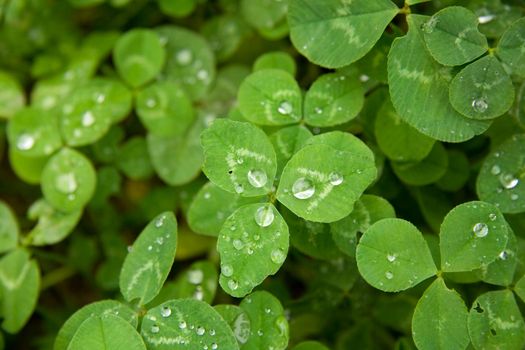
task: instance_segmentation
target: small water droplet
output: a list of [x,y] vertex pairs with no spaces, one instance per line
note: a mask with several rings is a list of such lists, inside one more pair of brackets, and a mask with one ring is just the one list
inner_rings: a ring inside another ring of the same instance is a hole
[[257,224],[261,227],[266,227],[270,226],[273,222],[275,217],[274,214],[273,209],[272,207],[268,205],[264,205],[264,206],[259,207],[256,212],[254,217]]
[[171,308],[167,306],[163,306],[162,308],[161,306],[161,310],[160,312],[162,317],[168,317],[170,316],[172,312]]
[[439,20],[435,17],[433,17],[423,24],[421,28],[423,32],[424,32],[428,34],[434,33],[433,32]]
[[266,172],[260,169],[252,169],[248,171],[247,176],[249,182],[252,186],[256,188],[260,188],[266,185],[268,179],[267,176]]
[[204,296],[204,292],[202,287],[201,286],[197,286],[193,294],[193,298],[197,300],[203,300]]
[[95,99],[96,102],[100,104],[104,102],[106,97],[105,95],[101,93],[97,93]]
[[316,114],[320,114],[323,113],[323,109],[319,107],[315,107],[314,110],[314,111]]
[[501,173],[501,169],[498,165],[494,165],[491,169],[491,174],[495,175],[499,175]]
[[241,164],[245,161],[241,158],[237,158],[236,160],[237,164]]
[[495,15],[491,14],[486,14],[488,15],[483,15],[478,17],[478,22],[481,24],[485,24],[491,22],[495,17]]
[[392,272],[388,271],[386,272],[385,273],[385,277],[389,280],[391,280],[394,276]]
[[17,148],[20,150],[29,150],[33,147],[35,143],[35,139],[32,135],[25,133],[21,135],[20,135],[17,140]]
[[187,323],[184,321],[180,321],[178,325],[180,329],[186,329],[187,327]]
[[165,216],[163,216],[165,215],[161,216],[156,220],[155,225],[156,228],[160,228],[164,224]]
[[200,336],[205,334],[205,328],[204,328],[200,326],[199,325],[196,329],[196,331],[197,335],[201,335]]
[[479,113],[484,113],[488,108],[488,104],[484,98],[477,98],[473,100],[471,105],[474,110],[475,111]]
[[396,255],[394,254],[388,254],[387,256],[387,260],[390,262],[394,262],[396,259]]
[[251,255],[255,252],[254,251],[251,247],[248,247],[246,251],[246,253],[249,255]]
[[293,108],[292,104],[288,101],[282,101],[279,105],[277,110],[278,110],[279,113],[283,115],[289,115],[292,113],[293,109]]
[[476,237],[483,238],[483,237],[487,236],[489,230],[488,225],[484,223],[478,222],[473,226],[472,230]]
[[244,244],[241,240],[237,239],[234,239],[232,243],[234,248],[237,250],[241,250],[244,246]]
[[341,184],[343,181],[343,176],[338,173],[334,172],[333,172],[329,174],[329,178],[330,182],[333,186],[337,186]]
[[270,314],[271,313],[271,309],[269,308],[265,308],[265,312],[266,314]]
[[209,199],[211,196],[212,195],[208,192],[207,192],[205,193],[204,194],[204,199]]
[[211,349],[214,350],[218,349],[218,345],[216,343],[212,343],[211,345]]
[[295,181],[292,187],[292,192],[295,198],[300,199],[307,199],[313,196],[315,192],[315,187],[313,183],[309,180],[303,177],[301,177]]
[[259,336],[263,336],[264,333],[260,328],[257,332],[257,333]]
[[519,198],[518,194],[511,194],[510,197],[510,199],[514,201],[518,199]]
[[160,327],[158,325],[154,324],[154,326],[153,324],[150,330],[152,334],[153,333],[155,334],[159,332],[160,331]]
[[202,81],[204,81],[208,79],[209,78],[209,74],[207,70],[202,69],[197,72],[197,78]]
[[495,221],[497,217],[495,213],[491,213],[489,214],[489,218],[491,221]]
[[236,184],[235,187],[236,194],[237,193],[239,194],[244,192],[244,188],[242,184]]
[[501,252],[498,256],[501,260],[507,260],[508,256],[508,254],[505,250]]
[[505,189],[512,189],[516,187],[518,185],[519,181],[518,179],[511,174],[502,174],[499,179],[501,181],[500,182]]
[[227,284],[228,288],[230,288],[232,290],[236,290],[238,287],[238,282],[236,280],[232,279],[231,279],[229,280],[228,280]]
[[78,186],[78,184],[74,173],[70,172],[70,173],[61,174],[56,178],[55,185],[57,190],[62,193],[67,194],[73,193],[77,190]]
[[221,273],[226,277],[230,277],[232,276],[234,271],[232,266],[228,264],[224,264],[222,265],[221,266]]
[[187,49],[185,49],[178,51],[176,54],[176,58],[177,62],[181,65],[186,65],[190,63],[193,59],[193,55],[191,51]]
[[82,116],[82,121],[81,119],[82,126],[87,127],[88,127],[94,124],[95,122],[95,118],[92,112],[90,111],[86,111]]
[[286,257],[286,254],[284,250],[280,248],[275,248],[277,249],[272,250],[270,258],[275,264],[279,264],[283,263]]
[[187,274],[188,280],[191,284],[196,284],[194,285],[201,284],[204,278],[204,274],[202,270],[198,269],[191,269],[193,270],[189,270]]
[[155,241],[158,245],[162,245],[164,242],[164,238],[162,237],[157,237]]

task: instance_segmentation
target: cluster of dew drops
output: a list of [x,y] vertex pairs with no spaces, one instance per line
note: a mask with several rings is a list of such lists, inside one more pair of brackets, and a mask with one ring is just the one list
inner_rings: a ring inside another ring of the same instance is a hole
[[[214,329],[206,330],[206,328],[201,326],[188,325],[187,321],[181,320],[178,323],[178,328],[182,331],[194,331],[197,336],[203,336],[207,333],[211,336],[215,336],[216,332]],[[165,319],[170,318],[172,314],[172,310],[169,306],[165,305],[160,308],[160,316]],[[158,334],[161,330],[160,325],[156,323],[151,326],[150,331],[153,334]],[[217,343],[211,343],[209,346],[205,344],[202,349],[205,350],[214,350],[218,349]],[[180,344],[186,344],[186,341],[182,340]]]

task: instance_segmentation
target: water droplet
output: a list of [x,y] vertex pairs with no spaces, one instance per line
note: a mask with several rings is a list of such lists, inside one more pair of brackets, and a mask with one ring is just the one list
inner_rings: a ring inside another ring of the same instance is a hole
[[252,186],[256,188],[260,188],[266,185],[268,179],[265,171],[258,169],[252,169],[248,171],[247,176],[249,182]]
[[69,194],[74,192],[77,190],[78,186],[75,175],[74,173],[70,172],[71,173],[60,174],[56,179],[55,183],[56,189],[60,192],[65,194]]
[[229,280],[228,280],[227,284],[228,288],[230,288],[232,290],[236,290],[238,287],[238,282],[236,280],[232,279],[231,279]]
[[218,345],[216,343],[212,343],[211,345],[211,349],[214,350],[218,349]]
[[241,158],[237,158],[236,160],[237,164],[241,164],[245,161]]
[[283,263],[286,257],[286,254],[284,250],[280,248],[279,248],[272,250],[270,258],[275,264],[279,264]]
[[259,336],[263,336],[264,333],[260,328],[257,332],[257,333]]
[[484,98],[477,98],[472,101],[472,107],[476,112],[481,113],[485,112],[488,108],[488,104]]
[[187,49],[185,49],[178,51],[176,54],[176,58],[177,62],[181,65],[186,65],[190,63],[193,59],[193,55],[191,51]]
[[264,206],[259,207],[256,212],[254,217],[257,224],[261,227],[266,227],[272,224],[274,220],[274,214],[273,209],[272,207],[268,205],[264,205]]
[[498,165],[494,165],[491,169],[491,174],[495,175],[499,175],[501,171],[500,167]]
[[386,272],[385,273],[385,277],[389,280],[391,280],[394,276],[392,272],[388,271]]
[[178,325],[180,329],[186,329],[187,327],[187,323],[184,321],[180,321]]
[[165,218],[164,216],[161,216],[156,220],[155,225],[156,228],[161,228],[159,227],[163,226]]
[[483,237],[487,236],[489,230],[488,225],[484,223],[478,222],[473,226],[472,230],[476,237],[483,238]]
[[489,218],[491,221],[495,221],[497,217],[495,213],[491,213],[489,214]]
[[323,113],[323,109],[319,107],[315,107],[314,110],[314,111],[316,114],[320,114]]
[[246,251],[246,253],[249,255],[251,255],[255,252],[254,251],[251,247],[248,247]]
[[201,286],[197,286],[193,294],[193,298],[197,300],[203,300],[204,296],[204,292]]
[[367,75],[365,74],[361,74],[363,75],[360,75],[359,80],[364,83],[365,82],[366,82],[371,78]]
[[202,270],[198,269],[192,269],[194,270],[189,270],[187,274],[188,277],[188,281],[192,284],[196,284],[194,285],[200,284],[202,283],[204,276],[204,274]]
[[278,110],[279,113],[283,115],[288,115],[292,113],[293,109],[293,108],[292,104],[288,101],[282,101],[279,105],[277,110]]
[[423,24],[421,28],[423,32],[428,33],[426,34],[431,34],[434,30],[439,20],[435,17],[433,17]]
[[210,329],[209,333],[212,337],[213,336],[216,334],[216,331],[213,329]]
[[329,178],[330,182],[333,186],[337,186],[341,184],[343,181],[343,176],[338,173],[334,172],[333,172],[329,174]]
[[518,194],[511,194],[510,199],[514,201],[518,199],[519,198]]
[[25,133],[21,135],[20,135],[18,139],[17,140],[17,148],[20,150],[29,150],[34,146],[35,142],[35,138],[32,135]]
[[168,317],[170,316],[172,312],[171,308],[167,306],[164,306],[162,307],[160,312],[162,317]]
[[200,326],[199,325],[196,329],[197,336],[198,335],[204,335],[205,333],[205,328],[204,328]]
[[315,192],[315,187],[313,183],[309,180],[303,177],[301,177],[295,181],[292,187],[292,192],[294,196],[298,199],[307,199],[313,196]]
[[236,184],[235,187],[236,194],[237,193],[239,194],[244,192],[244,188],[242,184]]
[[388,254],[387,256],[387,260],[390,262],[394,262],[396,259],[396,255],[394,254]]
[[159,326],[155,324],[153,325],[152,326],[150,330],[152,334],[153,332],[154,334],[159,332],[160,330]]
[[95,122],[95,118],[92,112],[90,111],[86,111],[82,116],[82,121],[81,119],[82,126],[87,127],[88,127],[94,124]]
[[148,108],[152,108],[156,107],[157,103],[156,99],[152,97],[146,100],[146,105]]
[[506,251],[502,251],[498,256],[501,260],[507,260],[508,256],[508,253]]
[[237,239],[234,239],[232,243],[234,248],[237,250],[241,250],[244,246],[244,244],[241,240]]
[[155,241],[158,245],[162,245],[164,242],[164,238],[162,237],[157,237]]
[[491,14],[486,14],[488,15],[483,15],[478,17],[478,22],[481,24],[485,24],[491,22],[495,17],[495,15]]
[[206,70],[202,69],[197,72],[197,78],[202,81],[208,80],[209,74]]
[[512,189],[516,187],[520,181],[511,174],[502,174],[499,179],[501,181],[500,182],[505,189]]
[[150,244],[147,248],[148,251],[151,251],[153,248]]
[[266,314],[270,314],[271,313],[271,309],[269,308],[265,308],[265,312]]
[[97,95],[96,93],[95,101],[100,104],[104,102],[106,97],[104,94],[100,93],[98,93]]
[[221,265],[221,273],[226,277],[231,277],[233,275],[233,271],[234,271],[232,266],[228,264],[223,264],[225,265]]

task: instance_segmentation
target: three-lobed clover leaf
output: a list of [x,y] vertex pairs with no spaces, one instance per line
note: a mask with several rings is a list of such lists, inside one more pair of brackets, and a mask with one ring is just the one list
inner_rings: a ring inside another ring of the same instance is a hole
[[290,38],[297,50],[311,61],[321,66],[329,68],[337,68],[346,66],[364,56],[374,45],[379,39],[385,28],[399,11],[395,4],[388,0],[356,0],[352,1],[332,0],[312,3],[307,0],[289,0],[288,21],[290,28]]
[[217,311],[205,302],[192,299],[177,299],[168,301],[148,311],[143,319],[141,327],[141,334],[149,349],[169,350],[188,349],[225,349],[238,350],[239,346],[230,327]]
[[203,170],[207,177],[217,186],[229,192],[238,194],[242,196],[251,197],[265,195],[271,190],[276,173],[277,164],[275,150],[264,132],[250,123],[239,122],[223,119],[214,120],[212,125],[201,134],[201,141],[204,151],[204,163]]
[[357,264],[360,273],[367,282],[376,288],[384,291],[393,292],[404,290],[412,287],[437,273],[436,267],[427,244],[419,230],[409,222],[401,219],[387,218],[378,221],[369,227],[360,240],[357,246],[356,255]]
[[418,162],[392,162],[392,168],[397,177],[404,182],[411,185],[421,186],[433,183],[439,180],[446,172],[448,165],[448,158],[447,153],[441,142],[435,142],[429,154],[425,158]]
[[124,261],[120,274],[119,282],[120,290],[126,300],[129,301],[139,298],[139,303],[142,305],[150,301],[158,294],[170,271],[174,261],[177,244],[177,222],[173,213],[169,212],[165,212],[160,214],[149,223],[140,234],[131,247],[129,252]]
[[294,126],[283,127],[269,136],[271,143],[273,144],[277,159],[277,173],[279,177],[284,167],[289,160],[297,151],[303,147],[305,141],[311,137],[312,137],[312,133],[305,127],[300,125],[292,125]]
[[288,226],[276,208],[271,203],[262,203],[258,204],[249,204],[241,207],[226,219],[220,232],[217,243],[217,249],[221,258],[221,275],[219,281],[223,289],[232,296],[241,297],[249,293],[267,277],[276,273],[284,262],[288,253],[289,239]]

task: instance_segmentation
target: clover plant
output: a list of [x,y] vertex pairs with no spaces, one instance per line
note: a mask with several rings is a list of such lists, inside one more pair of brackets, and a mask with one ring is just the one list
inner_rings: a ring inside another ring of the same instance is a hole
[[517,350],[525,348],[525,3],[520,0],[105,0],[0,0],[0,349],[98,350],[191,350],[502,349]]

